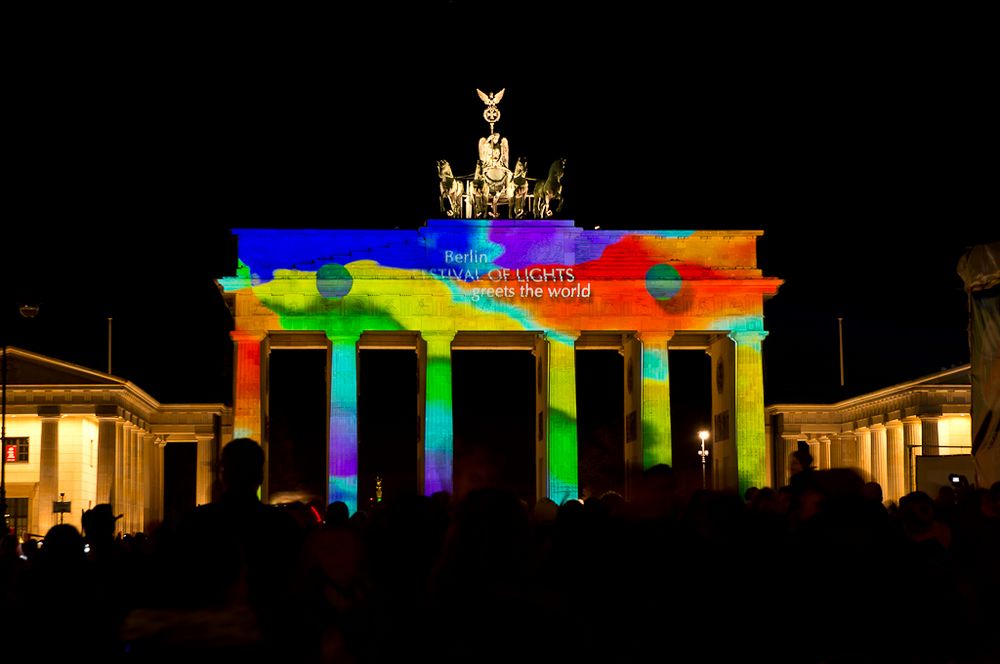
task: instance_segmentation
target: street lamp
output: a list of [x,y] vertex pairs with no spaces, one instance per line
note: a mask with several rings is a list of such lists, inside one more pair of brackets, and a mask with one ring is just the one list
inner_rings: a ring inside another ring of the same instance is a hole
[[[7,517],[6,466],[8,453],[6,433],[6,424],[8,377],[8,346],[4,338],[2,363],[0,363],[0,382],[2,382],[0,398],[0,447],[2,447],[2,455],[0,455],[0,534],[6,535],[8,531]],[[21,304],[18,311],[22,317],[30,319],[36,317],[40,308],[36,305]]]
[[701,448],[698,453],[701,458],[702,466],[702,488],[707,489],[706,480],[706,467],[707,457],[709,453],[705,446],[705,442],[709,435],[709,431],[705,430],[700,430],[698,433],[701,443]]

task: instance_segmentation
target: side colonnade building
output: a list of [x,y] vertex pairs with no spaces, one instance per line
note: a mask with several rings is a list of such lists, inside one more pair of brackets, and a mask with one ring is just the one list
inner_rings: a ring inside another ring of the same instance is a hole
[[[232,437],[231,409],[221,404],[162,404],[132,383],[122,378],[14,347],[6,347],[5,471],[8,524],[14,527],[18,536],[44,536],[50,527],[61,522],[81,528],[81,513],[99,503],[110,503],[118,516],[117,531],[127,533],[146,531],[173,511],[181,512],[212,500],[217,458],[222,442]],[[66,513],[55,512],[57,502],[70,509]]]
[[[970,364],[966,364],[829,405],[813,404],[777,404],[766,407],[769,440],[775,460],[770,486],[783,486],[789,482],[788,459],[801,440],[807,442],[817,469],[855,468],[864,480],[879,482],[885,500],[898,502],[901,497],[920,488],[932,492],[940,483],[929,483],[919,487],[917,469],[920,457],[964,457],[968,464],[972,463]],[[966,465],[955,459],[950,465],[955,469],[965,469]]]

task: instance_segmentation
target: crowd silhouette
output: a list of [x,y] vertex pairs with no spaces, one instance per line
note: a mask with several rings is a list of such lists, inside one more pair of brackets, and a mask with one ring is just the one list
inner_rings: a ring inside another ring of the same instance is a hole
[[262,505],[263,453],[255,440],[237,438],[222,448],[222,497],[146,534],[114,535],[117,518],[107,504],[84,514],[82,535],[73,525],[54,525],[39,548],[6,534],[0,542],[0,597],[6,654],[69,661],[175,662],[184,657],[289,662],[486,661],[642,661],[897,662],[1000,662],[995,629],[1000,622],[1000,488],[948,487],[933,498],[919,490],[886,507],[880,490],[851,470],[814,470],[807,451],[798,450],[789,486],[756,488],[745,495],[701,490],[682,496],[672,468],[662,465],[647,469],[627,500],[615,493],[557,505],[545,497],[532,506],[502,488],[478,488],[463,495],[401,496],[352,515],[344,503],[330,503],[322,519],[303,505]]

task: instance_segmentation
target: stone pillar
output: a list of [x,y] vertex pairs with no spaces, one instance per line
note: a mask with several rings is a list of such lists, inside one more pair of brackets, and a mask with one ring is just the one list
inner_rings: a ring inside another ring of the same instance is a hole
[[137,468],[136,464],[137,458],[136,440],[140,431],[136,425],[132,424],[125,429],[126,437],[124,445],[125,453],[125,475],[123,497],[123,532],[132,533],[137,532],[136,503],[136,480]]
[[58,428],[61,415],[56,408],[48,408],[44,411],[40,408],[38,414],[41,420],[41,435],[39,461],[38,516],[39,533],[43,535],[54,525],[58,523],[58,515],[53,513],[53,502],[59,500],[59,441]]
[[939,440],[939,422],[940,418],[937,416],[920,416],[921,428],[921,435],[922,449],[921,454],[931,456],[936,456],[940,455]]
[[148,435],[144,429],[137,429],[134,438],[134,446],[135,462],[133,466],[133,475],[132,479],[133,485],[133,527],[136,532],[142,532],[145,527],[145,481],[146,477],[145,464],[147,455],[144,444]]
[[888,487],[887,456],[886,427],[881,424],[876,424],[871,427],[872,445],[872,480],[879,484],[882,489],[884,497]]
[[215,439],[213,435],[196,435],[197,447],[196,488],[196,505],[211,503],[213,483],[215,476],[213,446]]
[[872,471],[872,456],[871,431],[866,427],[861,427],[855,431],[858,443],[857,448],[858,455],[857,462],[857,467],[862,477],[865,482],[871,481],[873,476]]
[[159,505],[162,499],[162,464],[160,460],[162,453],[162,444],[155,435],[146,433],[142,438],[141,442],[144,458],[142,473],[143,531],[147,531],[162,519],[162,511]]
[[330,352],[330,393],[328,502],[344,501],[352,515],[357,509],[358,458],[357,411],[357,372],[358,356],[357,345],[360,335],[333,336]]
[[857,455],[857,449],[858,445],[855,434],[851,432],[843,433],[836,434],[836,446],[833,448],[831,461],[834,467],[841,468],[858,468]]
[[831,439],[825,435],[819,438],[820,452],[818,459],[817,459],[819,468],[824,469],[828,469],[832,468],[831,448]]
[[762,487],[767,485],[766,468],[766,442],[764,430],[763,387],[761,344],[767,333],[761,330],[732,332],[728,335],[736,344],[736,360],[735,375],[736,393],[735,432],[738,480],[738,495],[744,495],[746,489],[752,486]]
[[821,468],[821,453],[819,440],[814,437],[809,437],[807,441],[809,452],[813,459],[813,466],[816,470]]
[[916,457],[922,455],[922,424],[920,418],[913,416],[905,418],[903,428],[905,462],[904,475],[905,492],[909,493],[916,490]]
[[886,425],[887,433],[887,449],[888,485],[885,494],[886,499],[898,503],[899,499],[906,493],[905,476],[905,464],[903,424],[898,420],[893,420]]
[[[115,472],[113,484],[113,495],[111,501],[115,515],[124,514],[126,502],[126,490],[127,484],[126,480],[127,468],[126,457],[127,449],[128,431],[133,425],[125,420],[118,420],[116,424],[115,441]],[[116,528],[126,532],[123,521],[119,519],[116,523]]]
[[575,343],[578,334],[565,335],[561,333],[558,337],[552,336],[548,340],[548,375],[549,379],[548,394],[548,497],[560,504],[569,499],[574,499],[579,496],[578,475],[578,450],[576,410]]
[[452,352],[451,345],[454,338],[454,331],[422,332],[421,336],[426,344],[426,358],[424,372],[425,394],[424,411],[424,492],[429,495],[439,491],[451,492],[453,488],[453,454],[454,444],[452,382]]
[[641,433],[643,457],[643,468],[647,469],[658,464],[672,464],[672,450],[670,408],[668,346],[672,333],[645,333],[641,334],[642,348],[642,422]]
[[537,334],[535,338],[532,351],[535,364],[535,405],[534,410],[535,432],[535,491],[536,499],[550,496],[549,485],[549,388],[551,377],[549,373],[549,341],[544,334]]
[[96,497],[96,503],[110,503],[113,492],[113,486],[116,467],[116,454],[117,416],[103,416],[98,418],[98,435]]
[[234,438],[249,437],[262,443],[262,403],[261,345],[265,335],[262,332],[235,330],[230,333],[234,344],[234,403],[233,414],[234,418],[233,431]]
[[642,438],[642,362],[642,344],[635,334],[623,334],[620,352],[623,358],[623,420],[624,428],[623,435],[625,458],[625,497],[628,501],[634,498],[636,483],[640,478],[644,469]]

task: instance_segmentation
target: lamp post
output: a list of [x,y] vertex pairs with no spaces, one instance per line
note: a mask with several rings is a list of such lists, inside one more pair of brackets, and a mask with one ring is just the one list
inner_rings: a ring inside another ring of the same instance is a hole
[[2,365],[0,365],[0,374],[2,382],[2,405],[0,405],[0,444],[2,444],[2,456],[0,456],[0,534],[6,535],[8,531],[7,520],[6,477],[7,444],[6,433],[7,380],[7,369],[8,365],[7,354],[8,348],[5,342],[3,349]]
[[702,468],[702,488],[707,489],[706,480],[706,469],[707,457],[709,453],[705,446],[705,441],[709,436],[709,432],[706,430],[700,430],[698,433],[701,443],[701,448],[698,453],[701,458]]
[[[5,337],[4,342],[2,363],[0,363],[0,382],[2,382],[0,400],[0,446],[2,446],[2,456],[0,456],[0,534],[6,535],[8,531],[7,517],[6,466],[8,453],[6,433],[6,424],[8,377],[8,346]],[[19,314],[25,318],[34,318],[38,313],[39,309],[37,305],[24,305],[19,306]]]

